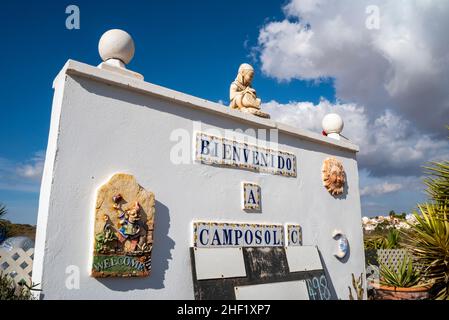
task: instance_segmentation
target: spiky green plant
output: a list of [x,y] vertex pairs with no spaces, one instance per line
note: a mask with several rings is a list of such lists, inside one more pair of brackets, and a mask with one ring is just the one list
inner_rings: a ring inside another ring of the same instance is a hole
[[384,244],[384,248],[382,249],[395,249],[400,247],[400,234],[398,230],[396,229],[390,229],[385,239]]
[[408,241],[407,247],[418,260],[418,262],[424,266],[423,273],[428,280],[434,283],[433,289],[437,290],[434,298],[439,299],[449,300],[449,160],[440,162],[431,162],[425,169],[425,173],[429,176],[423,181],[427,187],[426,191],[430,198],[430,202],[419,206],[420,215],[415,212],[413,213],[418,223],[410,225],[412,232],[407,235]]
[[364,242],[364,246],[366,250],[375,250],[382,249],[384,245],[385,239],[383,236],[368,236],[370,237],[365,237]]
[[405,288],[417,286],[420,282],[421,278],[420,272],[413,266],[413,262],[411,258],[407,256],[405,256],[400,263],[396,271],[391,263],[384,264],[379,262],[380,266],[379,271],[381,284],[393,287],[398,287]]
[[408,249],[423,267],[423,276],[430,281],[434,283],[434,286],[437,290],[436,299],[440,299],[449,300],[449,207],[436,204],[425,204],[418,206],[421,214],[414,212],[417,223],[410,225],[412,232],[408,234],[409,242],[407,246]]
[[365,249],[376,249],[374,250],[383,249],[397,249],[401,247],[400,239],[401,241],[400,232],[396,229],[390,229],[386,235],[377,235],[366,237],[364,242],[365,246]]
[[431,162],[430,165],[425,167],[425,173],[430,176],[424,179],[424,183],[427,187],[426,191],[430,198],[437,204],[441,206],[449,206],[449,161],[443,161],[441,162]]

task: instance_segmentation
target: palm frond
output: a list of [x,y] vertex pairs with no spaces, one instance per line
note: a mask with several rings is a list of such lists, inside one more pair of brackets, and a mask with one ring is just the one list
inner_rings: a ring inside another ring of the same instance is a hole
[[6,206],[0,203],[0,218],[5,215],[6,215],[7,211]]
[[441,288],[437,294],[437,298],[442,299],[449,299],[449,211],[447,206],[443,205],[426,203],[428,204],[418,205],[420,213],[414,212],[417,223],[411,226],[412,232],[408,234],[409,241],[407,247],[423,268],[422,272],[424,277],[435,284],[436,287]]

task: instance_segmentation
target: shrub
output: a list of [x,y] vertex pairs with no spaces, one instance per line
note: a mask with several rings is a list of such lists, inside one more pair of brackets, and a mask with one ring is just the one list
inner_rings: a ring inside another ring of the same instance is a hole
[[429,176],[423,181],[427,187],[426,191],[430,198],[430,202],[419,206],[420,215],[414,211],[417,224],[410,224],[412,232],[406,236],[408,239],[407,247],[424,267],[424,276],[434,283],[433,289],[436,291],[435,298],[440,299],[449,300],[449,160],[439,162],[431,162],[429,166],[425,167],[425,173]]
[[2,272],[0,274],[0,300],[35,300],[31,292],[34,288],[34,286],[28,286],[24,283],[16,284],[12,279]]
[[414,232],[408,234],[409,242],[407,247],[410,251],[424,267],[423,272],[423,276],[430,281],[434,283],[434,287],[436,290],[436,299],[449,300],[449,212],[448,207],[434,204],[419,205],[420,215],[415,212],[414,215],[418,222],[410,227]]
[[396,249],[401,248],[401,241],[400,232],[396,229],[389,229],[385,236],[381,234],[377,234],[370,236],[365,236],[365,242],[364,240],[365,249],[372,249],[376,250],[381,249]]

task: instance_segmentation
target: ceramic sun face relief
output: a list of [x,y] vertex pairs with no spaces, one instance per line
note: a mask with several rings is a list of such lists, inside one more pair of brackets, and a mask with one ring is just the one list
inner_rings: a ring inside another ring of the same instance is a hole
[[98,190],[95,213],[95,236],[92,268],[91,275],[95,277],[142,277],[150,275],[151,269],[151,256],[153,241],[153,232],[155,208],[155,198],[153,193],[146,190],[138,184],[132,175],[124,174],[115,174],[109,181]]
[[335,196],[339,196],[343,194],[346,181],[346,174],[344,170],[343,166],[341,162],[334,158],[328,158],[323,162],[322,171],[322,178],[324,186],[331,195]]

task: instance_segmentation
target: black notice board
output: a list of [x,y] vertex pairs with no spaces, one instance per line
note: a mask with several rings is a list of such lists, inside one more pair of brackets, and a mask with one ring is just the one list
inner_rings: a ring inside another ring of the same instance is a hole
[[295,272],[290,272],[289,269],[285,249],[282,247],[247,247],[242,249],[245,267],[247,276],[238,278],[225,278],[219,279],[197,280],[194,248],[190,248],[190,252],[192,267],[192,272],[195,300],[236,300],[234,287],[239,286],[263,284],[300,280],[304,280],[307,285],[310,300],[329,300],[334,299],[330,289],[330,284],[323,270]]

